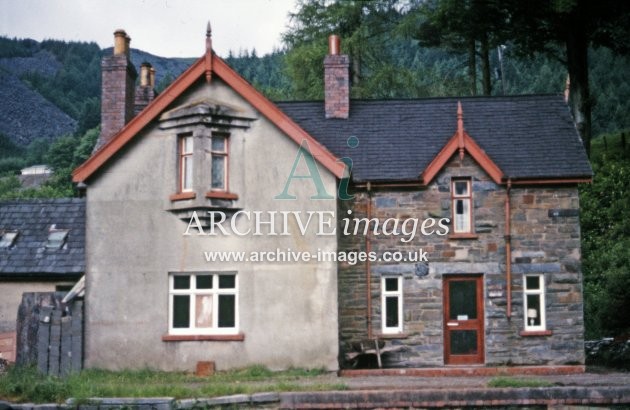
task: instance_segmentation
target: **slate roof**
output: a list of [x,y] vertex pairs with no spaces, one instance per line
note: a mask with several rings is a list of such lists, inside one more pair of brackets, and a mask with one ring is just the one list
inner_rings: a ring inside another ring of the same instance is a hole
[[[463,109],[464,127],[469,134],[503,172],[505,177],[516,179],[571,178],[587,178],[592,176],[591,168],[567,106],[561,95],[532,95],[522,96],[442,98],[398,100],[351,100],[349,119],[325,119],[323,101],[275,103],[280,108],[306,131],[339,157],[350,157],[353,161],[353,181],[416,181],[421,173],[455,133],[457,125],[457,102],[461,101]],[[350,148],[347,143],[349,136],[356,136],[360,144],[355,148]]]
[[[10,248],[0,248],[0,277],[4,278],[19,277],[80,277],[85,270],[85,200],[76,198],[66,198],[62,199],[50,199],[7,201],[0,201],[0,231],[5,230],[13,231],[18,230],[19,234]],[[57,229],[69,229],[68,235],[62,249],[47,249],[45,245],[52,225]]]

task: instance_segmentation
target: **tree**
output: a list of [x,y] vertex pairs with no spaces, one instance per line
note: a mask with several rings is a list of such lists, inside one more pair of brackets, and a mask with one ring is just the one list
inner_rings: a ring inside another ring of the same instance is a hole
[[[327,40],[329,35],[336,34],[342,38],[342,46],[343,52],[351,55],[351,69],[352,93],[354,97],[373,96],[370,89],[366,89],[363,81],[366,76],[379,72],[385,76],[384,67],[388,66],[387,55],[392,31],[401,17],[398,2],[394,0],[377,0],[368,2],[355,0],[340,1],[318,0],[299,0],[297,6],[298,11],[292,14],[289,28],[283,35],[283,40],[288,50],[286,58],[287,71],[293,82],[294,94],[297,98],[319,99],[323,97],[323,84],[322,61],[327,49]],[[389,69],[389,75],[396,74]]]
[[567,68],[570,79],[570,94],[569,105],[586,150],[590,156],[591,133],[591,113],[593,104],[589,85],[588,54],[590,46],[606,46],[618,53],[628,54],[629,49],[627,39],[630,34],[630,3],[625,1],[609,0],[533,0],[527,1],[509,0],[505,2],[510,15],[509,37],[523,54],[532,54],[536,52],[544,52],[555,56],[563,61]]
[[410,8],[403,21],[402,26],[405,33],[418,40],[421,46],[445,48],[458,53],[466,53],[471,95],[477,95],[477,55],[481,59],[482,82],[483,95],[490,95],[492,91],[490,60],[490,50],[505,42],[506,28],[508,21],[508,14],[501,1],[495,0],[432,0],[417,2]]

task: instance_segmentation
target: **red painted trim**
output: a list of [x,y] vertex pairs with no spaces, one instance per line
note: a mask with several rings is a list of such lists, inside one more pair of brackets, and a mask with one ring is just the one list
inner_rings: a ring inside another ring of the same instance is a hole
[[[81,182],[85,181],[110,159],[145,127],[156,118],[179,96],[205,74],[206,65],[204,55],[192,65],[166,89],[155,98],[140,114],[135,117],[115,136],[97,152],[72,172],[73,182]],[[345,164],[329,151],[314,138],[301,128],[289,117],[226,64],[222,59],[213,54],[212,63],[212,70],[217,75],[261,113],[299,145],[306,139],[313,155],[325,168],[338,178],[342,178],[345,170]]]
[[225,191],[210,191],[205,194],[206,199],[207,198],[212,199],[220,199],[235,200],[239,199],[237,194]]
[[162,335],[162,342],[172,342],[195,341],[244,341],[245,335],[241,333],[233,335]]
[[169,200],[172,201],[190,200],[196,198],[196,193],[194,192],[183,192],[179,193],[173,194],[169,196]]
[[[186,176],[185,163],[188,160],[193,161],[193,176],[194,174],[194,150],[195,146],[194,139],[191,133],[186,133],[178,136],[178,168],[179,184],[178,188],[180,193],[188,193],[191,191],[184,191],[185,179]],[[185,152],[185,144],[186,138],[191,138],[192,142],[192,152]],[[193,181],[190,181],[192,186]]]
[[463,146],[465,150],[481,167],[491,178],[495,183],[500,184],[503,177],[503,173],[500,169],[490,158],[485,152],[473,139],[465,130],[462,132],[463,136],[459,137],[459,132],[456,132],[421,174],[421,178],[424,185],[428,185],[449,160],[452,156],[460,147],[460,138],[463,138]]
[[525,337],[546,336],[550,336],[554,333],[550,330],[545,330],[543,331],[521,331],[519,334],[520,336]]
[[585,372],[585,365],[551,365],[549,366],[521,366],[499,367],[478,367],[463,366],[436,368],[402,368],[380,369],[343,370],[339,371],[339,376],[345,377],[387,376],[441,377],[491,376],[510,375],[557,375],[580,374]]
[[214,72],[224,81],[230,86],[280,129],[284,132],[299,145],[306,139],[312,154],[321,164],[338,178],[342,178],[345,170],[345,164],[341,161],[314,138],[301,128],[289,117],[234,71],[220,58],[215,56],[213,67]]
[[161,93],[138,115],[131,119],[119,133],[115,135],[112,139],[81,165],[72,172],[73,182],[81,182],[86,180],[144,128],[148,124],[165,110],[171,103],[197,80],[204,72],[203,57],[191,66],[167,88]]
[[[463,178],[459,177],[452,177],[450,182],[451,196],[451,215],[453,223],[453,233],[449,236],[454,236],[456,237],[462,235],[466,237],[470,235],[474,235],[473,214],[474,204],[473,199],[472,178],[468,177]],[[456,202],[459,199],[463,200],[467,199],[469,202],[469,231],[455,232]],[[455,187],[455,182],[462,181],[466,182],[468,195],[456,196]]]
[[447,236],[447,239],[451,240],[464,239],[478,239],[478,235],[473,233],[455,233]]

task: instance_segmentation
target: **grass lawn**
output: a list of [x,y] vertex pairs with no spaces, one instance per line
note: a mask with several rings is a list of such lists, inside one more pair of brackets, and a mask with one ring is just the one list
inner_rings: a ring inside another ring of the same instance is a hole
[[253,366],[245,369],[221,372],[209,377],[197,377],[193,374],[157,371],[153,370],[123,371],[86,370],[63,379],[41,375],[33,368],[10,368],[7,373],[0,375],[0,400],[7,400],[12,402],[61,403],[70,397],[82,401],[94,397],[154,397],[197,398],[239,394],[249,394],[259,392],[271,392],[338,390],[346,389],[345,384],[337,383],[325,370],[311,370],[295,369],[279,372],[273,372],[262,366]]
[[488,387],[505,388],[522,388],[527,387],[531,388],[540,387],[550,387],[554,384],[544,380],[532,378],[524,378],[502,377],[496,377],[491,379],[488,383]]

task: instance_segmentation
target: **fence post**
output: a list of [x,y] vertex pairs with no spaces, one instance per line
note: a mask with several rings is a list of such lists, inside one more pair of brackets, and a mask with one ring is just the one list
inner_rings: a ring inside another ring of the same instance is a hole
[[50,332],[50,342],[49,361],[48,374],[54,376],[59,376],[60,354],[61,330],[61,322],[62,310],[55,309],[52,314],[52,322]]
[[78,372],[82,370],[83,348],[83,301],[75,301],[72,307],[72,343],[71,347],[72,351],[72,363],[71,368],[73,372]]
[[72,354],[72,349],[71,351],[72,343],[72,316],[66,316],[61,318],[61,343],[60,366],[60,375],[64,377],[70,374],[71,370]]
[[40,373],[47,374],[48,372],[48,364],[50,340],[50,330],[52,307],[42,307],[39,317],[37,336],[37,367]]

